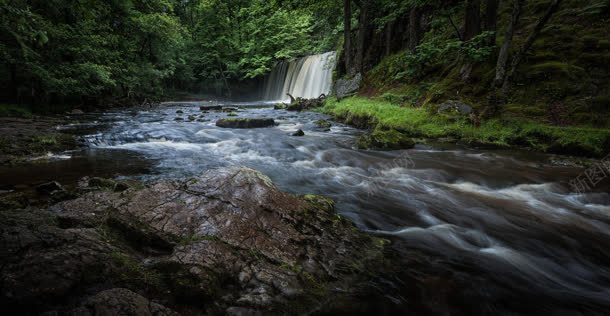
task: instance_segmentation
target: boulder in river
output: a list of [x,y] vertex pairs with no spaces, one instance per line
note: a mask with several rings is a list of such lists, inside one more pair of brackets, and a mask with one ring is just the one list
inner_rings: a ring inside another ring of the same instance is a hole
[[271,118],[224,118],[226,119],[221,119],[216,122],[216,126],[224,128],[259,128],[270,127],[275,125],[275,121]]
[[43,194],[50,194],[54,192],[61,191],[65,191],[64,187],[58,182],[56,181],[49,181],[51,182],[44,183],[37,186],[36,189],[37,192]]
[[318,127],[326,130],[330,130],[332,123],[327,120],[318,120],[313,123]]
[[292,136],[304,136],[305,134],[303,130],[299,129],[297,131],[292,134]]
[[211,105],[207,106],[200,106],[200,110],[203,111],[218,110],[222,110],[222,106],[218,105]]
[[390,150],[409,149],[414,147],[415,143],[413,139],[407,135],[393,129],[387,130],[376,128],[371,132],[363,135],[358,139],[357,146],[360,149],[375,149]]
[[274,109],[277,110],[283,110],[287,108],[288,106],[288,104],[284,103],[278,103],[274,105]]
[[61,314],[72,311],[96,314],[100,312],[132,311],[136,314],[170,315],[174,309],[186,314],[212,314],[240,312],[246,313],[303,314],[333,310],[333,304],[342,304],[357,291],[361,294],[383,262],[385,240],[359,232],[351,222],[336,214],[332,200],[316,195],[297,196],[279,191],[269,178],[254,170],[242,167],[234,167],[206,171],[198,177],[175,180],[165,180],[143,186],[134,186],[123,192],[104,190],[88,192],[77,198],[54,205],[48,209],[6,210],[0,218],[0,241],[4,246],[0,260],[3,285],[0,296],[5,305],[25,314],[48,312]]

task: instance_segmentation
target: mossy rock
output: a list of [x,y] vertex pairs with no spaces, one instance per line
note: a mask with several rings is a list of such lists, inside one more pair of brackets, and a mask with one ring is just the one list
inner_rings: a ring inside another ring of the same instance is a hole
[[224,119],[221,119],[216,122],[216,126],[224,128],[259,128],[270,127],[275,125],[275,121],[270,118],[228,118]]
[[390,150],[409,149],[414,147],[415,143],[412,138],[405,134],[393,129],[389,130],[374,129],[371,133],[362,136],[358,139],[357,146],[360,149],[379,149]]
[[332,125],[328,120],[318,120],[313,123],[317,126],[317,127],[325,129],[330,129]]

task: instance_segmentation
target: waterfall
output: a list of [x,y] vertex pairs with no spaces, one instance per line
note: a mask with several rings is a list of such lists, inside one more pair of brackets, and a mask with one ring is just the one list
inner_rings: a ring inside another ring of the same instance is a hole
[[293,61],[286,61],[278,62],[267,78],[266,83],[264,99],[271,101],[281,101],[289,99],[288,93],[295,97],[310,98],[316,98],[323,94],[329,94],[331,90],[332,80],[332,73],[335,66],[335,52],[330,52],[326,53],[304,57]]

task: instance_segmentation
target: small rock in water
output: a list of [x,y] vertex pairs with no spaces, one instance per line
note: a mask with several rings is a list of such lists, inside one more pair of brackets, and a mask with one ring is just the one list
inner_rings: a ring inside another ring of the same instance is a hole
[[185,113],[181,110],[178,110],[177,109],[176,114],[182,114]]
[[232,112],[228,114],[226,115],[230,117],[234,117],[238,116],[238,114],[234,112]]
[[224,112],[235,112],[239,110],[237,107],[223,107],[222,110]]
[[306,134],[300,129],[298,130],[291,135],[293,136],[303,136]]
[[52,181],[50,182],[44,183],[37,186],[36,189],[37,192],[43,194],[50,194],[54,192],[61,191],[65,191],[65,190],[61,184],[56,181]]
[[218,105],[215,105],[211,106],[200,106],[200,110],[204,111],[215,110],[222,110],[222,106]]
[[173,120],[178,121],[183,121],[184,119],[180,117],[177,117]]
[[192,115],[189,115],[188,118],[189,122],[190,120],[191,122],[196,120],[196,117]]
[[275,104],[274,107],[275,110],[282,110],[287,108],[288,106],[287,104],[283,103],[277,103],[279,104]]
[[82,110],[78,109],[73,109],[70,113],[70,114],[75,115],[81,115],[85,113]]
[[319,120],[315,122],[315,125],[321,128],[328,130],[330,129],[332,125],[329,121],[325,120]]
[[221,119],[216,122],[216,126],[224,128],[259,128],[270,127],[275,125],[275,121],[270,118],[228,118],[224,119]]

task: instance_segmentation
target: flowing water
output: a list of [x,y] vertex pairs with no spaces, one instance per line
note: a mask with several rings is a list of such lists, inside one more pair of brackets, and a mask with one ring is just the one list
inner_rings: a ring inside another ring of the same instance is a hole
[[[397,151],[365,151],[355,149],[356,137],[363,132],[337,123],[328,132],[319,128],[313,122],[327,117],[317,113],[294,113],[253,104],[230,104],[241,107],[238,117],[272,117],[278,123],[277,127],[256,129],[223,129],[215,126],[215,121],[228,114],[217,112],[202,114],[197,103],[178,103],[148,111],[123,111],[94,115],[70,128],[86,128],[83,137],[88,150],[68,153],[54,161],[39,162],[21,169],[0,170],[1,184],[24,180],[91,175],[134,177],[147,179],[189,176],[220,166],[241,165],[252,167],[268,175],[283,190],[295,193],[320,193],[336,199],[339,213],[352,219],[360,229],[391,238],[399,263],[393,272],[378,279],[380,297],[372,298],[385,311],[409,311],[416,314],[561,314],[607,314],[610,309],[610,185],[606,180],[584,196],[570,193],[565,183],[579,174],[582,169],[549,163],[551,156],[515,151],[483,151],[444,145],[420,145],[413,149]],[[175,121],[175,117],[202,116],[202,122]],[[305,137],[289,136],[297,129],[305,130]]]
[[322,54],[309,56],[292,61],[282,61],[277,64],[267,78],[265,86],[265,90],[264,99],[270,101],[284,101],[289,100],[288,93],[294,97],[311,98],[316,98],[323,94],[328,95],[331,90],[332,82],[332,74],[335,64],[335,51]]

